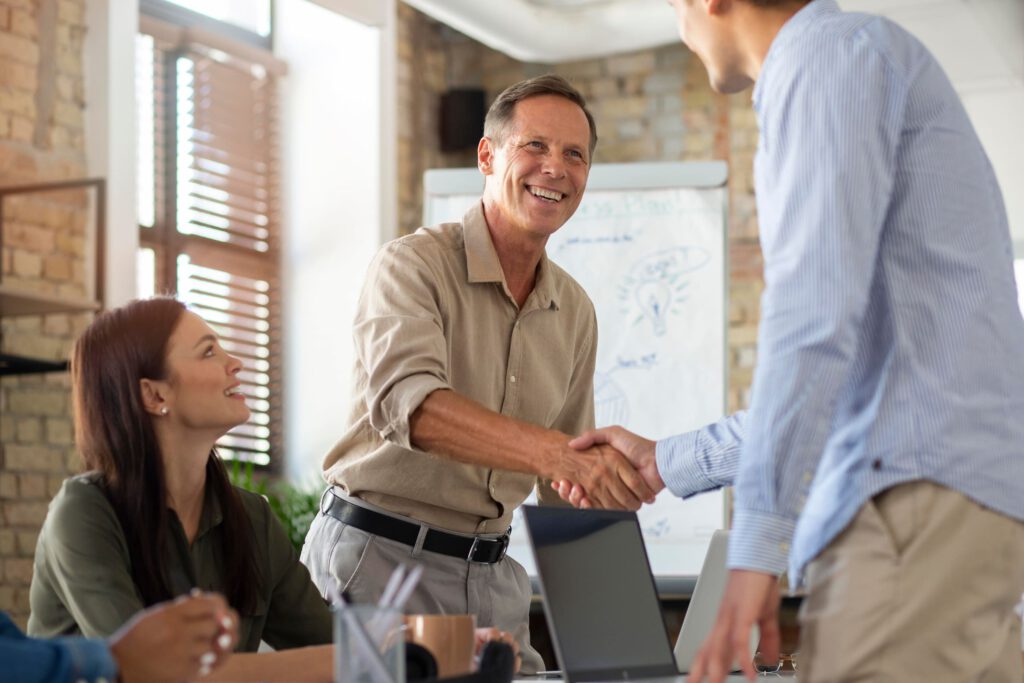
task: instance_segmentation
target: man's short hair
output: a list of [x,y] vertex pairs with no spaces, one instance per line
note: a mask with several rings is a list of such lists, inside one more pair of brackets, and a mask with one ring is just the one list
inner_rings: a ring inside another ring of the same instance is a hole
[[592,158],[598,140],[595,120],[586,106],[585,98],[563,77],[552,74],[548,74],[522,81],[507,88],[494,100],[487,113],[484,124],[484,135],[492,139],[496,145],[503,145],[509,124],[513,121],[516,105],[523,100],[533,97],[548,95],[560,96],[579,106],[585,115],[590,129],[589,153]]

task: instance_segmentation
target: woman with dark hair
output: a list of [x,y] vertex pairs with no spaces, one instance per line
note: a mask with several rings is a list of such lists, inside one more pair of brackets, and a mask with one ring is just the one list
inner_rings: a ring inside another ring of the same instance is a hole
[[[171,298],[140,300],[98,316],[76,343],[71,362],[77,443],[89,472],[67,480],[52,502],[38,542],[30,599],[29,632],[40,637],[75,634],[106,638],[143,608],[198,588],[223,593],[239,615],[239,652],[254,652],[262,639],[278,650],[331,643],[331,616],[283,529],[262,497],[233,487],[214,448],[215,440],[250,417],[237,375],[242,365],[222,348],[214,331],[199,317]],[[332,649],[324,647],[254,655],[237,655],[215,674],[226,680],[329,680]]]

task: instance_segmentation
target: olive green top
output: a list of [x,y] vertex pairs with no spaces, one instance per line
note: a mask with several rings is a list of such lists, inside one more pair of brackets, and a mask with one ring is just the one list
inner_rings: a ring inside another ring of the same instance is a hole
[[[96,472],[68,478],[52,502],[38,540],[30,597],[31,613],[27,630],[34,636],[50,637],[74,635],[108,637],[145,606],[133,580],[127,540]],[[240,617],[238,651],[257,651],[261,639],[277,649],[328,643],[332,640],[331,614],[281,525],[262,496],[236,488],[253,526],[255,558],[262,579],[253,616]],[[172,511],[165,555],[168,584],[174,595],[186,594],[193,588],[226,593],[223,557],[234,546],[225,535],[220,504],[208,486],[197,535],[190,546],[178,516]]]

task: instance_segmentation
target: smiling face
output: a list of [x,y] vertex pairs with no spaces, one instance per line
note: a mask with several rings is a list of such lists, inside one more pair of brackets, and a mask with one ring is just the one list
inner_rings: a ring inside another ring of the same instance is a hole
[[186,429],[215,433],[217,437],[247,420],[250,412],[240,391],[240,382],[236,377],[242,366],[239,360],[225,352],[210,326],[194,313],[186,311],[181,317],[168,342],[166,361],[166,379],[158,381],[148,380],[163,403],[156,406],[156,412],[166,405],[168,412],[165,419]]
[[575,212],[582,198],[590,167],[590,127],[584,112],[578,105],[559,95],[542,95],[524,99],[516,104],[514,117],[497,140],[487,137],[481,140],[478,150],[478,167],[485,176],[484,203],[491,229],[523,232],[544,241],[564,224]]

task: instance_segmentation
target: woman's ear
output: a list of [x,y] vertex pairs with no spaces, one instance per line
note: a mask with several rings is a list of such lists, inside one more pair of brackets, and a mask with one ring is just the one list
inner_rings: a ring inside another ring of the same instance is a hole
[[166,382],[163,382],[144,378],[140,380],[140,388],[143,402],[143,406],[147,413],[156,416],[165,416],[169,414],[170,410],[167,400],[168,394]]

